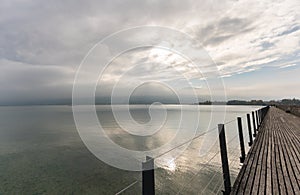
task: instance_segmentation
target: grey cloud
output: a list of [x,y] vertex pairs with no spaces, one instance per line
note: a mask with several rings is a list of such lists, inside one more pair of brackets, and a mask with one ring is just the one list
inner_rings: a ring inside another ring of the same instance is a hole
[[240,30],[245,28],[251,24],[251,22],[247,20],[249,19],[237,18],[232,18],[224,17],[219,21],[218,28],[219,29],[225,32],[229,32],[234,33],[232,32],[240,31]]
[[178,1],[169,2],[153,1],[97,1],[65,1],[55,0],[46,2],[38,1],[4,1],[0,8],[1,17],[0,24],[3,27],[0,32],[0,56],[9,60],[13,60],[33,64],[78,64],[90,47],[102,38],[114,32],[125,28],[142,25],[146,25],[153,22],[157,23],[170,22],[175,22],[173,17],[175,13],[178,17],[181,15],[189,15],[188,11],[193,3],[193,1],[186,2]]
[[269,41],[265,41],[261,43],[262,50],[268,49],[274,46],[274,43],[268,42]]
[[255,29],[251,26],[252,22],[247,19],[239,18],[232,18],[224,17],[218,21],[205,27],[199,27],[198,31],[196,32],[197,36],[198,39],[201,40],[204,46],[215,46],[223,42],[232,38],[248,32]]
[[232,34],[230,35],[219,36],[215,36],[211,38],[208,38],[210,39],[204,41],[203,45],[206,46],[210,45],[215,46],[233,37],[234,36],[236,36]]

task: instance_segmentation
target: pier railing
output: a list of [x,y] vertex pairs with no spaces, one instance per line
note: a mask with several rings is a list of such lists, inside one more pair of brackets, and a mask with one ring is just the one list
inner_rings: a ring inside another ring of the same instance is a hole
[[[216,127],[202,134],[196,136],[192,139],[182,143],[159,155],[154,157],[147,156],[142,164],[143,170],[140,178],[127,185],[116,194],[136,194],[137,189],[140,189],[140,193],[144,195],[161,194],[167,193],[176,194],[189,194],[193,193],[202,194],[206,194],[210,193],[217,194],[230,194],[232,185],[238,174],[242,164],[245,160],[247,153],[254,142],[260,127],[268,111],[269,107],[267,106],[242,116],[223,124],[220,124]],[[204,156],[191,158],[191,154],[194,154],[196,150],[203,146],[204,139],[204,135],[218,138],[219,141],[215,143],[214,147],[210,148],[208,153]],[[190,144],[186,151],[180,157],[174,158],[166,158],[166,155],[171,156],[172,152],[185,146],[186,144]],[[175,169],[179,166],[182,170],[187,162],[195,169],[183,172],[180,172]],[[154,169],[156,165],[164,164],[162,168]],[[166,166],[165,160],[169,160]]]
[[[228,165],[227,148],[226,142],[225,129],[224,124],[219,124],[219,140],[221,155],[223,176],[224,186],[223,194],[227,195],[228,194],[229,195],[231,191],[230,170]],[[254,111],[252,111],[253,132],[253,136],[256,137],[258,131],[260,126],[264,119],[269,108],[270,107],[264,107],[264,108]],[[244,139],[243,134],[242,119],[241,117],[237,117],[238,129],[239,140],[240,146],[240,163],[243,163],[245,159],[246,155],[245,150]],[[252,134],[251,126],[250,125],[250,118],[248,113],[247,115],[247,119],[249,135],[249,146],[251,146],[253,141]]]

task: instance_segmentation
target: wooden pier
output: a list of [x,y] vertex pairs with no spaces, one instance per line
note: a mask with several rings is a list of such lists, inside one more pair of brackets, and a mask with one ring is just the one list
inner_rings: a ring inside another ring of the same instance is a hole
[[257,134],[256,139],[247,155],[240,172],[231,190],[231,194],[300,194],[300,117],[295,116],[272,106],[269,110],[260,127]]

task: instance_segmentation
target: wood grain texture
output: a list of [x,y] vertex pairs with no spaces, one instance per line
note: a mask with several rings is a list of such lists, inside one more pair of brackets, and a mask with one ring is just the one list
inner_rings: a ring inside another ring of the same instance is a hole
[[259,132],[249,152],[238,176],[233,186],[231,194],[300,194],[300,117],[295,116],[277,108],[271,107],[260,127]]

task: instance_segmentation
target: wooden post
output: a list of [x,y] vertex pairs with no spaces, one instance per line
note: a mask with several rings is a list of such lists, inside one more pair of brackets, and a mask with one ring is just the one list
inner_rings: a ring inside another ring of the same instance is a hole
[[262,118],[263,120],[262,115],[262,109],[260,109],[260,125],[262,122]]
[[261,116],[261,109],[259,109],[258,112],[259,124],[261,125],[262,120],[260,119],[262,119]]
[[240,146],[241,154],[240,159],[240,163],[243,163],[245,159],[245,148],[244,143],[243,132],[242,125],[242,121],[241,117],[237,117],[238,125],[238,130],[239,136]]
[[225,190],[223,192],[224,195],[229,195],[231,191],[231,186],[229,168],[228,161],[226,144],[226,140],[225,133],[224,124],[218,124],[219,137],[219,141],[221,156],[222,166],[223,174],[224,186]]
[[253,136],[256,137],[256,131],[255,120],[254,111],[252,111],[252,118],[253,122],[252,120],[253,124],[253,133],[254,131]]
[[265,106],[267,107],[262,108],[262,121],[264,119],[269,109],[269,106]]
[[142,170],[143,168],[142,175],[142,194],[145,195],[154,195],[155,193],[155,188],[154,171],[154,159],[148,156],[146,156],[146,162],[143,162],[142,165]]
[[263,108],[262,109],[262,121],[264,119],[265,113],[265,109],[267,107],[265,107]]
[[247,122],[248,126],[249,138],[249,143],[248,141],[249,146],[252,146],[253,142],[252,134],[251,129],[251,125],[250,114],[247,114]]
[[258,111],[255,111],[256,115],[256,120],[257,132],[259,130],[259,126],[260,126],[258,119]]

